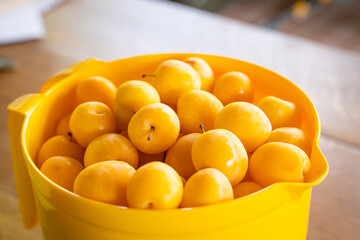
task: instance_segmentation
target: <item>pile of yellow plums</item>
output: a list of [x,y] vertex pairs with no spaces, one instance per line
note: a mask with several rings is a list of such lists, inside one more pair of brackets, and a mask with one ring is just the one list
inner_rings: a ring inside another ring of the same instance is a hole
[[58,185],[81,196],[106,203],[133,208],[150,209],[166,209],[203,206],[231,200],[249,195],[277,182],[305,182],[310,170],[309,155],[311,151],[311,144],[305,133],[300,129],[302,121],[300,111],[294,103],[272,96],[267,96],[253,104],[254,90],[252,80],[246,75],[238,71],[227,72],[215,80],[211,67],[203,59],[192,57],[182,61],[178,60],[167,60],[161,63],[152,74],[144,73],[142,80],[129,80],[117,87],[110,80],[97,76],[79,80],[76,86],[76,108],[57,123],[56,135],[46,141],[39,151],[36,164],[44,175]]

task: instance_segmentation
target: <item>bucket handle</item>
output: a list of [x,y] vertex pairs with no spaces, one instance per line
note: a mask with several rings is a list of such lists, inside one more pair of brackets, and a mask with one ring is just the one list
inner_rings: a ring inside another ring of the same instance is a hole
[[38,225],[39,221],[33,190],[26,162],[24,156],[22,142],[22,132],[23,126],[28,115],[32,110],[39,99],[40,94],[27,94],[18,98],[7,106],[8,114],[8,127],[11,151],[11,155],[16,188],[18,199],[18,204],[23,224],[27,229],[31,229]]

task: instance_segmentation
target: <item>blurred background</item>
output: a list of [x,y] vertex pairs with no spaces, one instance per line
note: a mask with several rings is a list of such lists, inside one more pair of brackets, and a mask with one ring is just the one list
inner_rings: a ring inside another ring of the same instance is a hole
[[200,0],[196,1],[188,0],[174,0],[172,1],[187,5],[207,11],[245,22],[306,38],[323,43],[360,53],[360,0]]
[[[163,0],[160,2],[174,2],[192,7],[251,24],[309,39],[333,46],[360,53],[360,0],[195,0]],[[43,22],[43,16],[60,5],[77,0],[0,0],[0,45],[12,44],[13,43],[43,38],[46,34],[46,28]],[[5,64],[6,58],[1,64]],[[152,2],[156,0],[146,0]]]
[[[170,2],[202,10],[233,19],[240,22],[247,23],[280,32],[286,33],[350,51],[360,53],[360,0],[195,0],[164,0],[160,1],[150,0],[146,0],[150,2]],[[49,29],[43,19],[58,7],[65,5],[77,0],[0,0],[0,46],[1,46],[39,39],[43,39],[49,31],[52,36],[62,32],[55,29]],[[0,52],[0,71],[12,69],[18,65],[17,61],[8,57]],[[116,6],[121,7],[124,1],[119,1]],[[94,37],[100,41],[101,36],[94,36]],[[64,21],[64,28],[68,21]],[[81,12],[85,9],[77,9]]]
[[329,177],[313,190],[308,236],[312,240],[360,240],[360,174],[360,107],[360,0],[175,0],[0,0],[0,143],[0,236],[0,240],[42,240],[41,228],[29,231],[22,226],[13,176],[8,135],[6,106],[21,95],[38,92],[45,81],[58,72],[79,61],[89,58],[99,58],[106,61],[146,54],[170,52],[188,52],[218,55],[244,60],[266,67],[290,79],[308,94],[317,107],[321,119],[322,133],[320,145],[330,165]]

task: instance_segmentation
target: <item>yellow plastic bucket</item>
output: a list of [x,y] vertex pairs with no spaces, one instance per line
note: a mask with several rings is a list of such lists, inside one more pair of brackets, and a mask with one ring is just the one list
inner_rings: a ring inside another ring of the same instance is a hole
[[[13,164],[20,209],[25,227],[31,228],[37,225],[39,218],[44,238],[48,240],[67,239],[106,240],[175,239],[273,239],[306,240],[310,200],[312,187],[320,183],[327,175],[328,165],[318,146],[320,134],[320,121],[314,105],[307,95],[293,83],[272,71],[250,63],[234,59],[216,56],[196,54],[155,54],[135,57],[108,62],[92,59],[85,60],[70,67],[51,78],[44,84],[39,93],[25,95],[17,99],[8,106],[9,116],[8,121]],[[303,120],[302,128],[308,135],[312,142],[311,165],[311,173],[306,183],[276,183],[257,193],[235,200],[214,205],[187,209],[161,210],[145,210],[124,208],[95,201],[78,196],[54,184],[40,172],[33,162],[42,143],[55,134],[55,126],[61,117],[75,108],[75,89],[79,80],[95,75],[106,77],[118,85],[126,80],[141,79],[142,73],[152,73],[158,64],[167,59],[183,59],[191,56],[198,56],[208,62],[213,69],[216,77],[225,72],[236,70],[246,73],[253,82],[256,90],[255,102],[265,95],[274,95],[293,102],[301,109]]]

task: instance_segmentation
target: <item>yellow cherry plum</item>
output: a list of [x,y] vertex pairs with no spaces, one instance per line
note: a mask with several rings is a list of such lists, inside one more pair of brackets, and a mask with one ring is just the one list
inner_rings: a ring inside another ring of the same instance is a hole
[[274,96],[268,96],[261,99],[256,105],[266,114],[270,121],[272,125],[272,129],[283,127],[293,127],[300,128],[302,119],[301,118],[301,114],[299,109],[293,102],[283,100]]
[[110,134],[105,134],[98,137],[91,141],[87,148],[85,152],[84,159],[84,165],[87,167],[95,163],[103,161],[114,160],[122,161],[130,164],[133,168],[137,168],[138,164],[138,153],[136,149],[132,144],[127,138],[120,134],[112,133],[108,133]]
[[160,98],[155,88],[148,83],[143,81],[135,80],[131,80],[133,81],[128,81],[119,86],[118,90],[117,88],[114,104],[114,113],[116,118],[118,129],[122,131],[126,130],[129,122],[132,116],[141,108],[147,105],[160,102]]
[[202,124],[205,130],[210,130],[214,129],[214,125],[216,117],[223,107],[223,104],[212,94],[202,90],[192,90],[185,93],[179,98],[177,106],[177,113],[180,121],[181,131],[182,132],[186,133],[201,132],[199,125]]
[[[150,162],[157,161],[164,162],[165,160],[165,152],[163,152],[156,154],[149,154],[139,151],[138,152],[138,156],[139,160],[138,161],[138,167],[140,167]],[[127,130],[126,130],[119,133],[129,139],[128,133]]]
[[190,65],[184,62],[176,60],[166,60],[159,65],[156,70],[153,76],[152,84],[158,92],[160,96],[162,102],[170,106],[175,106],[179,97],[184,93],[190,90],[199,89],[201,88],[201,80],[200,76],[197,71],[193,69]]
[[129,181],[135,172],[135,169],[126,162],[118,161],[106,161],[104,162],[99,162],[85,168],[77,177],[74,183],[74,193],[87,198],[110,204],[123,206],[127,206],[127,202],[126,193]]
[[169,209],[178,208],[181,202],[183,195],[183,184],[181,179],[175,170],[165,163],[154,161],[156,162],[151,162],[139,168],[130,180],[127,190],[127,200],[130,207],[145,209]]
[[71,141],[72,139],[68,136],[69,137],[61,136],[54,136],[46,141],[41,147],[38,154],[37,158],[36,165],[40,168],[47,159],[54,156],[61,156],[70,157],[75,159],[81,163],[83,163],[84,155],[85,150],[79,145],[76,143]]
[[71,133],[69,125],[71,114],[70,112],[69,114],[67,114],[63,117],[62,117],[57,125],[56,130],[56,135],[69,136],[69,133]]
[[299,148],[291,144],[279,142],[272,142],[264,144],[253,153],[250,160],[249,171],[252,179],[258,183],[265,187],[278,182],[303,182],[309,173],[310,169],[310,161],[306,153]]
[[255,182],[249,181],[245,182],[242,182],[237,185],[233,187],[234,194],[234,198],[239,198],[256,192],[262,189],[263,189],[263,187]]
[[191,156],[191,152],[193,144],[197,138],[202,134],[199,133],[193,133],[186,135],[178,139],[174,145],[168,150],[166,155],[165,162],[176,170],[180,176],[186,179],[187,179],[196,172],[196,170],[193,164]]
[[248,76],[240,72],[233,71],[224,74],[219,77],[215,82],[213,90],[213,94],[225,105],[230,104],[228,103],[239,101],[252,102],[254,97],[254,89],[251,81]]
[[267,142],[283,142],[287,143],[292,144],[300,148],[309,156],[310,156],[311,152],[311,145],[309,139],[305,133],[300,129],[292,127],[282,127],[274,130],[273,130],[271,134],[267,140]]
[[230,131],[236,135],[241,141],[248,152],[252,152],[267,140],[271,133],[271,124],[269,120],[265,114],[261,109],[254,105],[250,103],[244,102],[235,102],[229,104],[222,109],[218,115],[215,122],[215,128],[221,128],[226,129]]
[[107,133],[112,133],[116,131],[116,125],[114,115],[110,108],[106,105],[102,103],[98,102],[85,102],[76,107],[71,116],[70,121],[70,129],[72,133],[77,141],[82,147],[86,148],[91,141],[97,137]]
[[184,187],[186,183],[186,179],[181,176],[180,177],[183,184]]
[[75,180],[78,175],[84,168],[82,164],[77,160],[70,157],[59,156],[55,156],[47,159],[42,165],[40,171],[48,178],[55,183],[64,188],[70,191],[73,191],[73,185]]
[[138,167],[140,167],[148,163],[155,161],[164,162],[165,158],[165,152],[163,152],[156,154],[150,154],[144,153],[140,151],[138,152],[139,156],[139,162]]
[[205,168],[215,168],[222,172],[229,180],[233,186],[237,185],[244,177],[248,168],[248,157],[245,148],[241,142],[234,134],[227,130],[223,129],[214,129],[200,135],[193,144],[192,149],[192,159],[195,169],[198,171]]
[[232,186],[227,178],[223,173],[216,169],[212,168],[206,168],[197,172],[189,178],[184,187],[184,194],[182,202],[181,207],[185,208],[201,206],[209,205],[227,201],[234,199],[233,191]]
[[113,104],[116,92],[116,88],[114,84],[109,80],[103,77],[98,76],[94,76],[83,80],[78,83],[76,90],[76,95],[77,103],[79,104],[91,101],[97,101],[106,104],[109,108],[113,109]]
[[165,151],[173,145],[177,139],[179,134],[180,128],[180,123],[178,118],[175,112],[168,106],[164,104],[160,103],[155,103],[146,106],[137,111],[131,119],[129,123],[128,130],[128,134],[131,141],[137,149],[145,153],[150,154],[157,154]]
[[120,134],[125,137],[129,139],[128,132],[127,130],[123,130],[125,131],[121,131]]
[[197,71],[201,78],[201,90],[211,92],[214,82],[214,76],[213,72],[211,68],[208,64],[207,62],[200,58],[194,57],[190,57],[182,61],[188,64],[192,67]]
[[250,176],[249,171],[248,169],[249,169],[250,161],[252,153],[248,153],[248,168],[247,170],[245,175],[243,179],[242,178],[242,182],[248,181],[252,181]]

